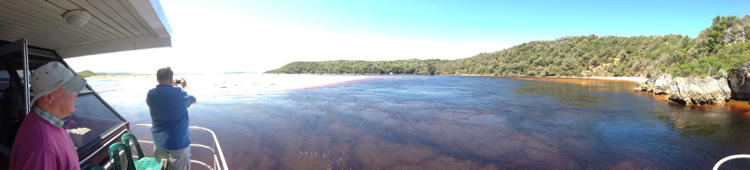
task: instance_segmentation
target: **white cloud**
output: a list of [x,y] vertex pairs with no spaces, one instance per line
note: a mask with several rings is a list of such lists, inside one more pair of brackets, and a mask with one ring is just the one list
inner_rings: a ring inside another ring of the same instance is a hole
[[435,9],[437,7],[433,5],[432,8],[433,9]]
[[585,27],[582,28],[585,30],[587,30],[587,28]]

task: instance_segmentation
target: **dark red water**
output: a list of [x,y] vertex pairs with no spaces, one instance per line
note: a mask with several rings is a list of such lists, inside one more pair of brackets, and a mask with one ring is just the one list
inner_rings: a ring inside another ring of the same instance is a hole
[[[631,91],[635,82],[574,79],[518,79],[489,77],[422,76],[374,76],[367,79],[341,84],[303,90],[258,94],[195,94],[199,101],[189,109],[191,125],[205,127],[216,131],[231,169],[521,169],[709,169],[721,158],[735,154],[750,153],[750,121],[743,115],[750,110],[740,104],[705,107],[689,107],[672,104],[660,97]],[[89,82],[116,110],[133,124],[150,123],[144,88],[139,88],[143,82],[124,79],[89,80]],[[750,169],[750,159],[727,162],[726,167]],[[193,158],[208,162],[212,161],[205,150],[194,149]],[[193,143],[207,143],[206,136],[193,131]],[[146,128],[135,134],[145,140],[149,139]]]

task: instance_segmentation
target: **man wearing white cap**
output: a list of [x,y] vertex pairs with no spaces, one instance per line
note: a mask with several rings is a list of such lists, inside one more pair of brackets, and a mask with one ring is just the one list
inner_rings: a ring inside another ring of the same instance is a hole
[[75,76],[72,71],[68,69],[58,62],[50,62],[38,68],[31,77],[30,84],[35,95],[31,102],[32,108],[19,128],[11,153],[9,169],[71,169],[80,170],[78,155],[75,147],[69,135],[63,127],[63,118],[75,112],[75,107],[74,100],[86,84],[86,80],[79,76]]

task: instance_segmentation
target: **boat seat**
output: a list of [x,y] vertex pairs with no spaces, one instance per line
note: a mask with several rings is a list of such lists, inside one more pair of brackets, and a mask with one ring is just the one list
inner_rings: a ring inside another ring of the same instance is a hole
[[[136,170],[135,164],[134,163],[132,159],[132,155],[129,151],[128,147],[124,144],[122,142],[118,142],[111,145],[110,146],[108,150],[108,154],[114,170]],[[125,152],[125,156],[121,156],[120,154],[121,152]],[[125,164],[127,165],[123,165],[123,161]],[[122,160],[124,159],[125,161]]]
[[[139,158],[138,160],[133,160],[130,148],[125,144],[121,142],[116,143],[111,145],[108,152],[111,162],[112,160],[113,169],[118,170],[157,170],[161,169],[164,162],[156,162],[154,158],[146,157]],[[124,151],[124,155],[119,154]],[[128,165],[123,165],[123,162],[127,164]]]
[[138,142],[136,137],[131,133],[126,133],[122,135],[121,139],[124,144],[129,147],[129,149],[135,148],[136,154],[137,152],[138,159],[144,158],[145,157]]
[[137,160],[134,161],[136,165],[136,169],[160,169],[164,163],[163,161],[157,161],[155,158],[151,157],[145,157],[140,146],[136,137],[131,133],[125,133],[121,138],[123,142],[128,148],[128,152],[132,153],[132,151],[135,151],[137,155]]

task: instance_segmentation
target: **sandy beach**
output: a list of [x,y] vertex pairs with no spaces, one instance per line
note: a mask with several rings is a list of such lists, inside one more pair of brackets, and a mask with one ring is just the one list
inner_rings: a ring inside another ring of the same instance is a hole
[[612,80],[620,80],[631,81],[641,83],[639,82],[644,82],[648,80],[648,78],[638,77],[582,77],[584,78],[591,79],[595,79]]

